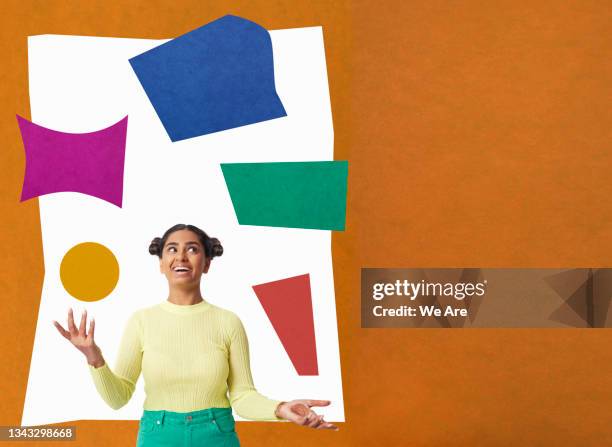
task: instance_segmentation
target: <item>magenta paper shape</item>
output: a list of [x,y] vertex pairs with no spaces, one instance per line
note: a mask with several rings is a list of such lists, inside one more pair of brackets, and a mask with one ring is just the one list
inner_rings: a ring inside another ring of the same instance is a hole
[[21,201],[47,194],[59,192],[78,192],[99,198],[120,207],[122,207],[123,179],[126,139],[128,116],[111,126],[95,132],[78,134],[60,132],[37,125],[18,115],[17,116],[26,155],[26,166]]
[[253,286],[254,291],[269,319],[298,374],[302,376],[311,376],[318,375],[318,369],[310,281],[309,274],[305,274]]

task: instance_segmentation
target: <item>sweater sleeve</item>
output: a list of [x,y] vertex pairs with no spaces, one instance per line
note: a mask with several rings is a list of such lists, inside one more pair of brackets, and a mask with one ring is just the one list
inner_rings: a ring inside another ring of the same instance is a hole
[[272,400],[258,393],[255,389],[250,369],[250,365],[248,341],[244,328],[240,320],[235,314],[231,314],[229,336],[230,340],[229,355],[229,375],[228,380],[229,398],[231,406],[236,410],[237,414],[246,419],[276,421],[283,420],[275,416],[275,410],[282,401]]
[[121,341],[115,368],[113,372],[106,363],[102,366],[98,368],[88,364],[89,369],[96,388],[103,400],[112,408],[116,410],[125,405],[129,400],[134,392],[136,383],[141,372],[143,347],[142,334],[142,329],[139,312],[135,312],[130,318],[124,330]]

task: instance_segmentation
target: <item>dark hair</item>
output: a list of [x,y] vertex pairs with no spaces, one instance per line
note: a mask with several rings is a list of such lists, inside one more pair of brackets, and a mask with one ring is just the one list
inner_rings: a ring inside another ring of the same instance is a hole
[[218,239],[209,237],[204,231],[195,226],[187,224],[177,224],[168,229],[161,238],[159,237],[154,238],[150,244],[149,249],[149,253],[152,255],[156,255],[160,258],[162,257],[163,249],[167,240],[171,233],[182,230],[189,230],[196,234],[204,248],[206,257],[211,259],[223,255],[223,247]]

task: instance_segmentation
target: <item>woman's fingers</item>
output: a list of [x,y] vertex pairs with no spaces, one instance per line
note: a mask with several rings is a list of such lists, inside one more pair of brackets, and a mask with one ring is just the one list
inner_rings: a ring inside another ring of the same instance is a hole
[[79,335],[84,338],[86,337],[86,332],[85,334],[87,319],[87,312],[85,309],[82,315],[80,324],[79,329]]
[[311,421],[308,425],[310,428],[314,428],[315,429],[321,425],[323,420],[323,416],[321,415],[314,415],[314,416]]
[[90,323],[89,332],[87,336],[88,340],[89,340],[93,341],[94,337],[95,324],[95,320],[92,318],[90,321]]
[[312,406],[326,406],[332,403],[328,400],[300,399],[289,402],[285,402],[279,405],[280,410],[279,410],[283,417],[299,425],[315,429],[325,429],[338,430],[338,427],[330,423],[325,421],[323,415],[319,415],[309,408]]
[[[331,423],[325,421],[323,415],[317,415],[314,411],[310,410],[309,414],[306,415],[302,424],[302,425],[307,426],[314,429],[318,429],[339,430],[337,426]],[[327,400],[321,400],[307,399],[303,401],[309,406],[307,407],[320,406],[327,406],[331,404],[331,401]]]
[[84,340],[93,341],[95,326],[95,322],[93,318],[90,320],[89,331],[87,331],[87,310],[84,310],[80,320],[79,329],[75,326],[73,310],[71,307],[68,312],[68,328],[66,331],[58,322],[54,321],[54,325],[62,335],[76,345],[81,345]]
[[333,424],[330,423],[325,421],[323,415],[318,415],[314,414],[314,419],[308,426],[315,429],[325,429],[338,430],[338,427]]
[[309,414],[305,416],[301,424],[301,425],[306,426],[312,428],[316,428],[320,426],[324,421],[323,420],[323,415],[318,415],[314,412],[310,412]]
[[73,336],[79,335],[78,334],[78,332],[74,323],[73,312],[72,308],[70,308],[68,314],[68,329]]
[[311,422],[315,419],[316,415],[314,412],[310,412],[304,416],[301,420],[300,425],[306,426],[310,426]]
[[331,401],[327,400],[315,400],[310,399],[306,400],[307,404],[309,407],[318,406],[326,406],[330,405]]
[[58,322],[54,320],[53,323],[56,328],[63,337],[69,340],[71,339],[70,333],[63,328]]
[[318,428],[319,429],[324,429],[339,430],[338,427],[331,423],[327,422],[324,421]]

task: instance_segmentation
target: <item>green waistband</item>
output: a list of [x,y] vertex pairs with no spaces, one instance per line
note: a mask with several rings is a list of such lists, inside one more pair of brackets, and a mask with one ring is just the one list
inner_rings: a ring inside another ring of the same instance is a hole
[[141,420],[155,420],[160,422],[169,421],[176,423],[191,423],[212,421],[219,418],[228,416],[232,417],[232,409],[228,407],[229,408],[211,408],[184,413],[178,412],[174,412],[163,410],[144,410]]

